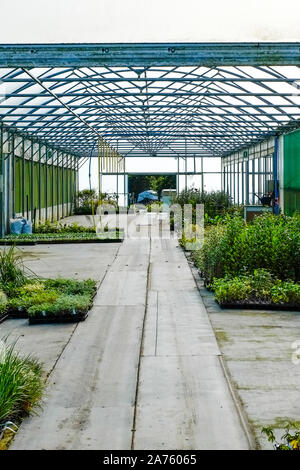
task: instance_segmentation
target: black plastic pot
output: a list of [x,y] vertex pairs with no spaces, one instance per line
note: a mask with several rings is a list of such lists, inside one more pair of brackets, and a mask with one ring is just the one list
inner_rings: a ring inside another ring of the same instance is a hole
[[88,311],[84,314],[68,315],[54,316],[48,315],[50,316],[29,316],[29,325],[42,324],[66,323],[76,323],[80,322],[85,321],[88,315]]
[[242,309],[269,310],[274,310],[295,311],[300,313],[300,305],[294,304],[277,304],[265,303],[261,302],[261,303],[250,302],[246,303],[240,302],[233,302],[229,303],[225,302],[219,302],[217,301],[221,308],[229,309]]

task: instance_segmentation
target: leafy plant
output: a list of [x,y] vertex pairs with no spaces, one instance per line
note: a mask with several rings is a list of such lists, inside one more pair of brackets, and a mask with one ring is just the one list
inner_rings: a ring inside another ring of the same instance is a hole
[[23,285],[26,281],[25,270],[21,254],[13,246],[8,249],[0,250],[0,282],[2,286],[4,286],[11,283],[17,286]]
[[9,346],[5,340],[0,342],[0,422],[13,419],[21,416],[25,413],[29,413],[38,403],[42,395],[44,384],[42,377],[42,366],[38,360],[31,356],[22,357],[15,349],[15,343]]
[[205,224],[215,223],[220,220],[229,213],[233,215],[241,215],[242,213],[240,206],[233,206],[231,197],[226,193],[222,191],[211,191],[213,192],[202,191],[196,188],[191,188],[181,191],[174,201],[175,204],[179,204],[182,208],[186,204],[191,204],[193,208],[193,223],[196,223],[195,216],[196,218],[195,209],[197,204],[203,204],[205,217],[204,220]]
[[106,204],[113,205],[117,208],[117,197],[115,194],[113,197],[108,195],[107,193],[102,193],[98,194],[95,189],[84,189],[86,190],[79,191],[76,196],[75,210],[75,214],[83,215],[82,214],[88,215],[95,214],[101,200],[101,204]]
[[47,302],[32,306],[28,309],[28,313],[30,317],[39,316],[63,316],[75,314],[81,314],[85,313],[89,308],[91,304],[91,297],[88,295],[72,295],[62,294],[56,299],[54,303]]
[[62,232],[63,234],[70,233],[74,234],[77,233],[95,233],[95,228],[93,227],[87,226],[83,226],[79,224],[76,222],[70,223],[72,224],[55,223],[51,223],[47,220],[46,222],[42,224],[36,225],[34,232],[39,234],[44,233],[50,234],[57,233],[61,234]]
[[21,291],[19,297],[15,297],[10,300],[9,306],[12,311],[19,310],[27,310],[30,306],[37,305],[45,303],[54,303],[59,296],[59,293],[52,290],[43,290],[45,291],[29,293],[22,293]]
[[276,438],[272,427],[264,427],[261,432],[266,435],[268,441],[274,444],[274,450],[300,450],[300,430],[294,429],[291,430],[291,427],[295,427],[288,424],[285,429],[285,433],[282,435],[280,443],[276,441]]
[[8,302],[6,294],[2,291],[0,291],[0,316],[4,315],[6,313],[8,305]]
[[96,291],[96,282],[91,279],[80,281],[69,279],[57,278],[59,279],[47,279],[45,282],[45,287],[48,289],[53,289],[57,290],[62,293],[69,295],[93,295]]
[[299,280],[300,250],[300,217],[275,216],[271,214],[266,214],[255,218],[252,223],[246,224],[241,217],[226,217],[222,222],[214,226],[207,227],[203,247],[193,257],[205,280],[206,284],[210,284],[214,278],[233,277],[248,273],[253,274],[255,269],[264,268],[275,277],[284,280]]
[[215,279],[211,285],[212,288],[215,292],[215,298],[220,303],[233,303],[237,302],[246,303],[265,303],[281,305],[289,305],[300,306],[300,284],[289,281],[284,281],[276,279],[268,272],[264,269],[256,269],[252,275],[248,274],[238,276],[232,278],[226,277],[219,279]]

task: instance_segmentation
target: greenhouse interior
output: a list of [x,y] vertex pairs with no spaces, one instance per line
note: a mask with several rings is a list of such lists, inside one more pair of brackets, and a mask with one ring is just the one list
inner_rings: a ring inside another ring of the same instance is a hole
[[[167,48],[165,63],[163,57],[158,60],[158,65],[140,65],[143,61],[141,50],[137,66],[135,57],[127,66],[120,65],[120,52],[106,46],[99,60],[110,65],[101,66],[89,65],[90,60],[78,59],[78,66],[41,66],[48,61],[41,57],[40,66],[22,67],[28,62],[39,66],[39,59],[32,61],[30,49],[25,50],[23,63],[16,49],[16,65],[20,62],[21,67],[7,67],[9,48],[2,47],[1,52],[5,52],[0,71],[1,91],[0,117],[1,121],[1,145],[2,210],[1,227],[2,233],[7,233],[10,217],[21,215],[39,220],[57,220],[72,213],[74,196],[79,184],[80,170],[93,157],[112,158],[112,164],[102,166],[103,184],[107,175],[115,175],[112,192],[117,192],[123,206],[128,204],[128,167],[132,173],[148,159],[150,172],[164,166],[164,173],[177,174],[177,191],[192,186],[222,189],[231,196],[236,203],[251,205],[260,204],[259,196],[269,192],[268,181],[272,181],[278,205],[284,213],[291,214],[300,209],[299,190],[299,115],[299,67],[290,60],[266,60],[266,65],[257,65],[236,53],[231,65],[210,64],[211,56],[199,66],[195,57],[190,63],[186,56],[180,65],[181,58]],[[147,48],[145,50],[145,61],[149,61]],[[126,53],[134,55],[134,47]]]
[[0,44],[0,450],[139,450],[184,450],[189,464],[192,450],[246,450],[261,449],[300,450],[300,345],[299,341],[300,273],[300,44],[287,42],[233,43],[200,43]]

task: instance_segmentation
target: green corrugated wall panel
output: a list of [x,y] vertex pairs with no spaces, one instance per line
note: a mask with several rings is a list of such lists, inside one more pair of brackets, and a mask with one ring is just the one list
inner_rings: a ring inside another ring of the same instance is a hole
[[22,210],[22,199],[21,201],[22,193],[22,185],[21,181],[22,177],[22,163],[21,159],[17,158],[15,160],[15,192],[14,190],[15,196],[15,212],[19,214]]
[[48,207],[52,207],[52,171],[51,166],[47,165],[46,167],[47,179],[47,205]]
[[45,165],[41,164],[41,208],[45,208],[46,204],[45,183],[46,181],[46,170]]
[[[62,204],[62,199],[64,199],[64,203],[71,202],[72,196],[75,189],[74,183],[75,179],[75,174],[74,170],[68,169],[64,169],[54,166],[53,195],[53,203],[55,207],[59,198],[58,204]],[[41,163],[40,167],[41,183],[41,209],[45,208],[46,204],[46,170],[48,175],[48,182],[47,186],[48,190],[48,195],[47,199],[48,203],[48,207],[52,207],[52,167]],[[15,156],[15,213],[22,213],[22,158]],[[25,160],[25,217],[27,214],[27,200],[28,202],[28,209],[31,210],[31,161]],[[35,162],[34,164],[33,177],[34,187],[33,208],[39,209],[39,163]]]
[[284,135],[284,207],[284,212],[288,215],[292,215],[296,212],[300,212],[300,131],[298,131]]
[[25,162],[25,214],[26,216],[28,211],[29,212],[31,208],[30,204],[31,186],[31,162],[27,160]]
[[38,210],[39,204],[39,190],[38,186],[39,178],[39,167],[38,163],[34,163],[34,208],[37,208]]

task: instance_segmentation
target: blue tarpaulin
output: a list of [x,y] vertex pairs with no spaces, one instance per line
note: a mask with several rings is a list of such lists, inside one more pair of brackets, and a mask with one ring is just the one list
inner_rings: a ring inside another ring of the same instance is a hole
[[147,190],[147,191],[142,192],[138,194],[138,198],[137,201],[138,203],[147,200],[155,201],[158,200],[158,196],[156,192],[151,190]]

